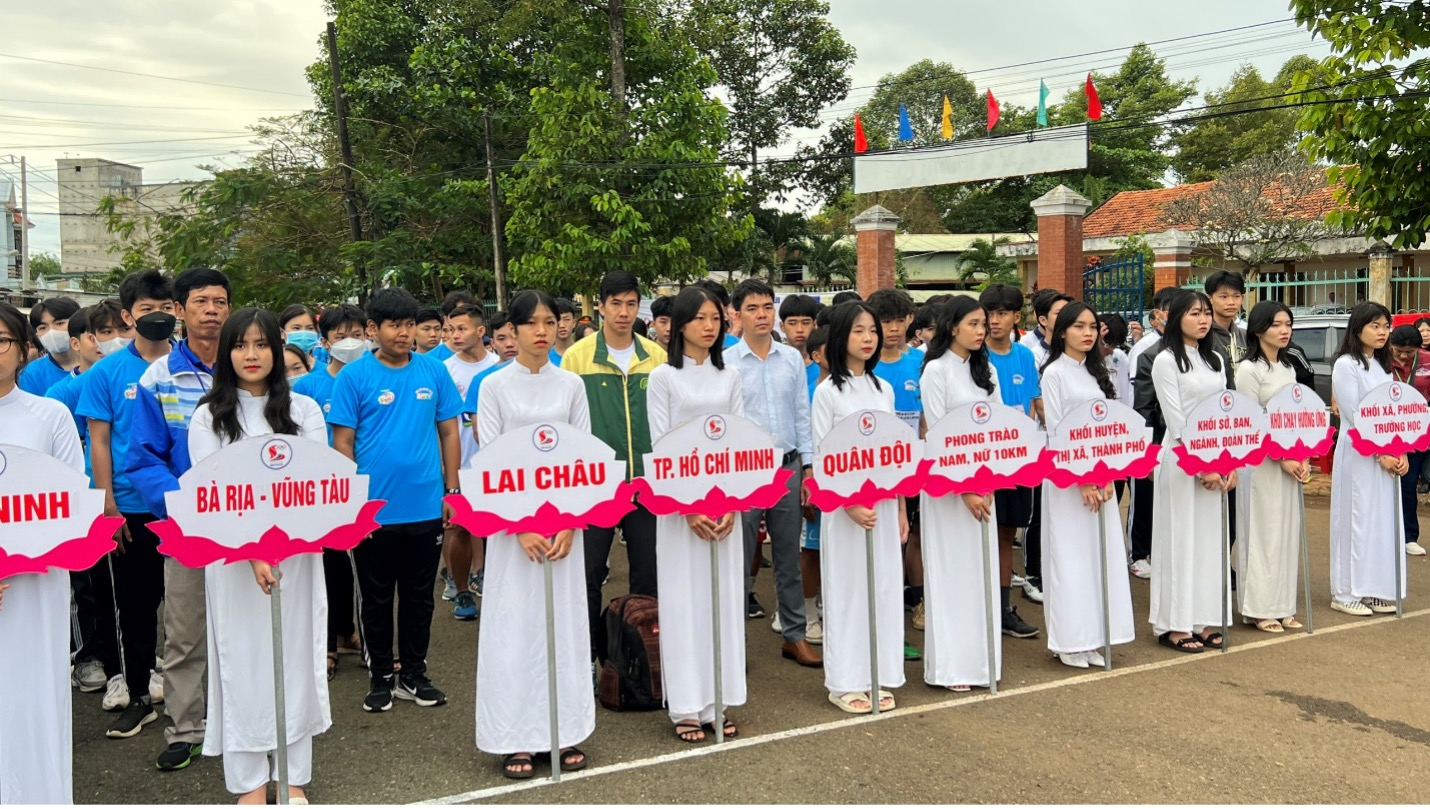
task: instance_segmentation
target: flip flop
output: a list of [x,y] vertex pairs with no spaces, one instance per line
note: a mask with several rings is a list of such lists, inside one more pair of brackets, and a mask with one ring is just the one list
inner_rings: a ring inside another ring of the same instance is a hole
[[1179,652],[1191,654],[1198,654],[1205,651],[1205,646],[1194,646],[1191,644],[1204,643],[1194,635],[1175,641],[1170,638],[1171,633],[1169,632],[1158,636],[1158,644]]
[[[577,747],[573,746],[562,750],[559,755],[560,761],[560,770],[563,772],[572,772],[582,770],[587,766],[589,760],[585,753]],[[579,761],[575,763],[569,763],[566,759],[572,756],[580,756]]]
[[[690,744],[698,744],[706,740],[703,727],[696,719],[678,721],[674,726],[674,731],[676,738],[683,742]],[[691,734],[702,734],[697,738],[686,738]]]
[[[880,711],[886,711],[893,710],[896,706],[893,694],[891,692],[881,689],[879,692],[879,703]],[[889,703],[887,707],[883,704],[887,701]]]
[[[848,713],[855,714],[868,714],[872,712],[872,706],[868,694],[859,692],[852,692],[839,695],[830,693],[828,698],[831,703]],[[861,700],[869,704],[862,708],[858,708],[853,705],[854,700]]]
[[1282,626],[1287,629],[1299,629],[1304,627],[1294,616],[1290,616],[1281,621]]
[[1193,636],[1198,638],[1205,648],[1209,648],[1217,650],[1224,648],[1223,635],[1219,632],[1212,632],[1204,636]]
[[[729,739],[736,738],[739,734],[738,729],[734,723],[727,718],[724,722],[724,730],[725,728],[724,738]],[[705,723],[701,726],[707,733],[712,735],[716,732],[712,721],[711,723]]]
[[[515,753],[504,756],[501,763],[501,771],[506,778],[517,780],[527,780],[533,778],[535,774],[535,759],[530,753]],[[524,771],[509,769],[513,765],[520,765],[527,764],[531,765],[531,769]]]
[[1276,619],[1260,619],[1255,622],[1256,628],[1262,631],[1275,634],[1285,632],[1283,624]]

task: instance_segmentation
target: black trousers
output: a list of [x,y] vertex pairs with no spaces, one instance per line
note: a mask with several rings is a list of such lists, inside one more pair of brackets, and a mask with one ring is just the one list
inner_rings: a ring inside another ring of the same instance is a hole
[[1428,452],[1413,452],[1408,454],[1409,471],[1400,480],[1404,529],[1404,543],[1419,542],[1420,528],[1418,520],[1418,501],[1417,488]]
[[338,640],[350,637],[354,632],[354,590],[355,574],[352,560],[347,552],[324,548],[322,559],[328,603],[328,630],[327,649],[329,653],[336,653]]
[[1152,539],[1154,485],[1152,477],[1134,478],[1132,488],[1132,500],[1130,508],[1130,526],[1129,530],[1131,549],[1131,561],[1142,559],[1150,559]]
[[1024,536],[1024,559],[1025,577],[1035,577],[1041,579],[1041,534],[1042,510],[1042,490],[1040,486],[1032,488],[1032,515],[1027,529]]
[[87,570],[70,572],[71,580],[80,632],[80,644],[74,657],[77,662],[95,660],[103,665],[106,678],[121,673],[113,582],[110,572],[110,559],[104,558]]
[[[634,510],[626,515],[618,525],[625,539],[630,573],[630,593],[657,597],[656,549],[656,516],[638,504]],[[609,528],[593,527],[585,530],[583,543],[585,556],[587,593],[592,655],[596,656],[599,651],[598,645],[603,633],[600,627],[600,613],[603,606],[602,583],[609,573],[608,561],[614,538],[615,527]]]
[[425,674],[434,605],[434,582],[440,562],[442,539],[441,519],[385,525],[354,549],[353,554],[360,594],[359,619],[363,627],[364,650],[372,677],[389,677],[393,674],[394,600],[396,596],[396,632],[398,636],[398,658],[401,662],[404,676]]
[[114,592],[119,608],[119,639],[126,683],[132,700],[147,698],[149,691],[150,670],[154,667],[158,630],[157,611],[164,595],[164,558],[158,551],[159,538],[146,526],[157,519],[152,513],[123,514],[131,537],[123,553],[115,552],[110,555],[114,570]]

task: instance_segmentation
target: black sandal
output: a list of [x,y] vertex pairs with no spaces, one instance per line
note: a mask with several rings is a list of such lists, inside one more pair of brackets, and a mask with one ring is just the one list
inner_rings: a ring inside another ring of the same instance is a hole
[[326,676],[328,681],[333,681],[338,665],[338,657],[336,653],[330,653],[327,654],[327,661]]
[[1188,637],[1175,641],[1171,639],[1171,633],[1169,632],[1158,636],[1158,643],[1161,645],[1179,652],[1193,654],[1201,653],[1205,650],[1205,646],[1193,646],[1192,644],[1205,643],[1199,638],[1194,633]]
[[[518,780],[525,780],[533,778],[535,774],[535,760],[531,753],[513,753],[503,757],[501,765],[503,775],[509,779]],[[515,765],[519,766],[525,764],[532,768],[525,771],[511,768]]]
[[[698,744],[705,741],[704,728],[698,721],[693,719],[679,721],[674,726],[674,730],[676,738],[683,742],[690,744]],[[686,738],[689,734],[701,734],[699,738]]]
[[[559,755],[560,761],[560,768],[562,772],[572,772],[582,770],[588,765],[588,759],[585,753],[575,746],[562,750]],[[568,762],[566,758],[579,755],[579,761],[575,763]]]
[[[726,739],[731,739],[736,738],[739,734],[738,729],[734,723],[727,718],[724,722],[724,728],[726,732],[722,735]],[[713,722],[703,724],[702,729],[712,735],[716,733]]]
[[1218,650],[1224,648],[1223,635],[1219,632],[1213,632],[1205,636],[1196,636],[1202,643],[1205,647]]

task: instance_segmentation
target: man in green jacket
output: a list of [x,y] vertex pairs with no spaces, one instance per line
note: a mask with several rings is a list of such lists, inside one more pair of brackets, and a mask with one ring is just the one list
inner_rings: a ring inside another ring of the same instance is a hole
[[[600,283],[598,295],[602,329],[567,348],[562,360],[562,369],[579,375],[585,384],[593,434],[615,449],[617,459],[626,462],[628,479],[642,475],[642,455],[652,450],[645,402],[649,373],[667,361],[666,352],[657,344],[634,333],[633,326],[639,314],[640,286],[633,274],[619,270],[606,274]],[[618,523],[625,537],[630,573],[630,593],[657,596],[656,551],[656,523],[654,515],[639,504]],[[584,532],[587,591],[593,657],[597,655],[603,582],[609,573],[608,561],[615,529],[592,527]]]

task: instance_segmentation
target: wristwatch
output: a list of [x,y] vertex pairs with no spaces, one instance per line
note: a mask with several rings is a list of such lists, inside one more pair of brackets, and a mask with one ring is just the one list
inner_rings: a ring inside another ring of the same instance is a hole
[[448,488],[444,491],[446,495],[457,495],[461,493],[460,487],[454,487],[452,488]]

